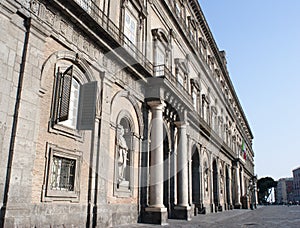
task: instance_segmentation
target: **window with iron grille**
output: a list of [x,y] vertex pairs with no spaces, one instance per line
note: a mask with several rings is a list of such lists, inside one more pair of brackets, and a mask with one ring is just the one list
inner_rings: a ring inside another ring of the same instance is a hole
[[51,143],[47,143],[46,164],[46,169],[44,180],[42,199],[44,201],[60,201],[64,200],[67,201],[78,202],[79,198],[80,190],[80,173],[82,158],[82,152],[75,150],[70,150]]
[[75,175],[76,164],[76,160],[72,159],[65,158],[57,156],[53,156],[52,159],[51,181],[50,187],[52,190],[73,191],[74,191]]

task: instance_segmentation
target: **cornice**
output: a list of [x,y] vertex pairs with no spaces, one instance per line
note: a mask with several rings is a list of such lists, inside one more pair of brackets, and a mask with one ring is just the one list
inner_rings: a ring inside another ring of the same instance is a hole
[[243,118],[248,129],[251,137],[253,139],[254,137],[249,124],[247,120],[246,116],[240,103],[236,93],[233,86],[232,82],[230,78],[226,67],[217,45],[214,39],[211,31],[205,18],[203,11],[202,11],[198,1],[196,0],[189,0],[190,3],[198,20],[198,22],[203,31],[210,46],[213,51],[217,61],[229,86],[233,96],[235,100]]

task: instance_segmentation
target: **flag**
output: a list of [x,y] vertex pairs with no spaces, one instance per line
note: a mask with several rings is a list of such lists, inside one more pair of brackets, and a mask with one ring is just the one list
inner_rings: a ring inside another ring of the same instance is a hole
[[242,142],[242,151],[244,160],[246,160],[247,159],[246,148],[244,140]]

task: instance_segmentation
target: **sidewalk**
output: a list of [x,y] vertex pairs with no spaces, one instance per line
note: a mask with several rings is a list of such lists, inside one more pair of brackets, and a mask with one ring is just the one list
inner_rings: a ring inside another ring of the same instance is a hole
[[[192,221],[188,221],[169,219],[167,227],[171,227],[182,228],[182,227],[189,228],[195,227],[206,228],[242,228],[254,227],[265,228],[300,228],[300,206],[261,206],[254,210],[232,210],[221,212],[204,215],[199,215],[192,217]],[[158,225],[142,224],[134,224],[130,225],[116,226],[122,228],[143,227],[147,228],[156,227],[162,227]]]
[[[172,219],[168,219],[168,223],[169,225],[164,227],[211,227],[217,223],[220,223],[226,219],[234,218],[235,216],[239,216],[246,213],[250,212],[252,210],[229,210],[229,211],[207,214],[206,215],[200,214],[196,216],[193,216],[191,221],[180,220]],[[158,228],[163,226],[157,225],[155,225],[140,223],[136,224],[118,226],[114,227],[117,228],[117,227],[124,228],[133,228],[138,227],[149,228],[154,227]]]

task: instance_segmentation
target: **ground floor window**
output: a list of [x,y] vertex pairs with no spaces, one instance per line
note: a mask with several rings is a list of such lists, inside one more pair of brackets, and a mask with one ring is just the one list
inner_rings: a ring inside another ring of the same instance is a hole
[[57,201],[55,200],[64,201],[78,201],[80,194],[80,171],[82,156],[82,152],[65,149],[53,144],[48,143],[47,145],[46,168],[43,189],[43,201]]
[[74,191],[75,175],[76,164],[76,160],[74,159],[70,159],[57,156],[53,156],[52,163],[51,183],[50,187],[54,190],[73,191]]

